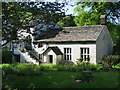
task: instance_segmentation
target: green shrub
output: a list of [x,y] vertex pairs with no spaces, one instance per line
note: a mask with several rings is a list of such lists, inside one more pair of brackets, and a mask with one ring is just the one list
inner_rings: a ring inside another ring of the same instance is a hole
[[78,71],[80,72],[84,70],[99,71],[102,67],[99,65],[92,64],[87,62],[83,62],[79,65],[65,65],[51,64],[41,64],[37,66],[37,65],[25,63],[20,63],[8,64],[4,64],[1,66],[0,67],[4,69],[2,70],[4,70],[6,74],[10,74],[25,75],[32,75],[41,74],[43,70],[44,71],[71,71],[73,72]]
[[35,70],[34,72],[35,66],[34,64],[19,64],[13,69],[20,75],[30,75],[34,74]]
[[113,68],[117,68],[120,69],[120,63],[116,64],[118,65],[113,66]]
[[55,68],[55,64],[41,64],[40,67],[41,71],[45,71],[56,70]]
[[37,66],[33,64],[21,63],[16,63],[12,64],[3,64],[2,67],[6,74],[12,74],[25,75],[29,75],[40,74],[41,72],[42,71],[38,70]]
[[112,67],[113,66],[118,65],[116,64],[120,62],[120,56],[118,55],[107,55],[109,56],[105,56],[102,60],[102,64],[105,70],[106,69],[111,69]]
[[100,65],[87,62],[82,62],[78,65],[76,66],[80,67],[80,70],[84,71],[85,70],[98,71],[100,71],[102,68],[102,66]]
[[89,66],[89,62],[83,62],[77,66],[80,66],[81,70],[90,70]]
[[75,64],[71,61],[63,60],[57,60],[57,64],[62,65],[73,65]]
[[80,59],[77,59],[77,65],[80,65],[82,63],[83,59],[82,58],[78,58]]
[[89,66],[90,70],[93,71],[99,71],[103,69],[102,65],[90,63]]

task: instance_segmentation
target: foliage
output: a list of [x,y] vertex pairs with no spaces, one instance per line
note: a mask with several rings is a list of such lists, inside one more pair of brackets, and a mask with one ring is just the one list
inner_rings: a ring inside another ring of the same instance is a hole
[[8,78],[5,74],[4,70],[3,72],[2,70],[2,81],[3,79],[2,84],[2,89],[9,90],[19,90],[16,88],[15,87],[13,84],[14,83],[8,82],[7,83]]
[[78,58],[80,59],[77,59],[77,65],[80,65],[82,63],[83,59],[82,58]]
[[60,20],[57,24],[61,26],[62,27],[63,27],[76,26],[75,22],[74,21],[74,16],[70,15],[65,15],[67,16],[63,17],[64,18]]
[[57,60],[57,64],[62,65],[73,65],[74,63],[72,61],[62,60]]
[[120,62],[120,56],[118,55],[107,55],[109,56],[105,56],[102,60],[102,64],[105,70],[106,69],[111,69],[112,67],[113,66],[118,65],[116,64]]
[[87,70],[96,71],[100,71],[102,68],[102,66],[98,64],[95,64],[87,62],[82,62],[82,63],[78,65],[81,69],[83,71]]
[[[116,22],[116,18],[119,19],[120,15],[120,2],[78,2],[76,3],[77,5],[75,9],[75,12],[78,14],[75,19],[75,23],[78,25],[94,25],[99,24],[99,19],[100,15],[105,14],[107,15],[108,22],[117,23],[118,25],[118,22]],[[114,6],[116,7],[113,7]],[[89,10],[86,10],[87,9]]]
[[102,68],[102,66],[98,64],[94,64],[89,62],[82,61],[84,60],[82,58],[78,58],[80,59],[77,59],[77,67],[78,65],[81,69],[82,70],[87,70],[96,71],[100,71]]
[[111,67],[116,68],[120,69],[120,62],[116,65]]
[[17,63],[12,64],[8,65],[10,64],[3,64],[2,66],[3,70],[3,72],[4,70],[6,75],[11,74],[16,74],[20,76],[23,75],[21,76],[26,75],[32,75],[41,74],[41,70],[40,72],[39,68],[36,68],[36,65],[24,63],[19,63],[21,64]]
[[120,25],[116,25],[111,23],[107,23],[108,29],[112,38],[114,44],[112,45],[114,46],[113,49],[114,49],[113,54],[118,55],[120,55],[120,49],[119,51],[120,45],[120,28],[119,30],[120,26]]
[[25,52],[25,49],[23,48],[18,49],[22,52]]
[[3,49],[2,52],[2,63],[11,63],[12,61],[12,56],[11,52],[5,49]]
[[[120,50],[119,50],[120,49],[120,37],[116,40],[116,44],[114,48],[114,54],[116,54],[116,55],[120,55]],[[120,33],[120,32],[119,32]],[[120,34],[119,35],[120,35]]]
[[78,14],[75,18],[74,20],[77,26],[90,25],[97,25],[99,22],[99,15],[94,14],[90,14],[90,12],[89,11],[85,11],[82,9],[81,9]]
[[41,64],[41,65],[37,67],[39,67],[41,71],[49,71],[56,70],[56,68],[54,64]]
[[80,65],[65,65],[51,64],[41,64],[37,66],[38,65],[29,64],[25,63],[21,63],[7,64],[2,64],[0,67],[0,68],[4,68],[2,69],[7,73],[5,74],[10,74],[25,75],[33,75],[40,74],[44,71],[71,71],[73,72],[78,71],[80,72],[84,70],[99,71],[100,71],[102,67],[99,65],[91,64],[84,62]]
[[[64,15],[64,13],[62,9],[64,7],[64,3],[52,2],[2,2],[2,25],[3,33],[2,31],[3,39],[9,41],[15,39],[13,40],[17,39],[17,31],[22,29],[26,29],[29,30],[28,27],[29,26],[31,26],[35,24],[39,24],[37,22],[45,24],[53,24],[58,22]],[[38,20],[36,23],[33,21]]]

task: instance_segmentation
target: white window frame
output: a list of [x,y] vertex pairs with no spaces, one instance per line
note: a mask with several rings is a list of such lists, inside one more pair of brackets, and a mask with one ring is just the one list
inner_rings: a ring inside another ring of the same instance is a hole
[[[90,48],[88,47],[81,47],[80,50],[80,55],[84,62],[85,61],[90,62]],[[83,52],[82,50],[83,48]]]
[[[64,60],[72,60],[72,54],[71,56],[72,50],[72,49],[68,47],[67,47],[65,48],[64,49]],[[66,50],[66,51],[65,52],[65,50]]]

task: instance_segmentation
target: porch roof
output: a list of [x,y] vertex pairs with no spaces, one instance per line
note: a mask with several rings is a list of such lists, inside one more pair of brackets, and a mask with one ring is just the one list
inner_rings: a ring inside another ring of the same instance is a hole
[[57,46],[55,47],[49,47],[42,53],[44,54],[50,49],[57,55],[62,55],[63,54]]

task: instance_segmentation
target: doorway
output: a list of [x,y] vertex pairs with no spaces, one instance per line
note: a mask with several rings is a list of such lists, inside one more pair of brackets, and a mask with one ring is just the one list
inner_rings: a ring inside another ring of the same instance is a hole
[[52,63],[53,63],[53,55],[49,55],[49,62]]

